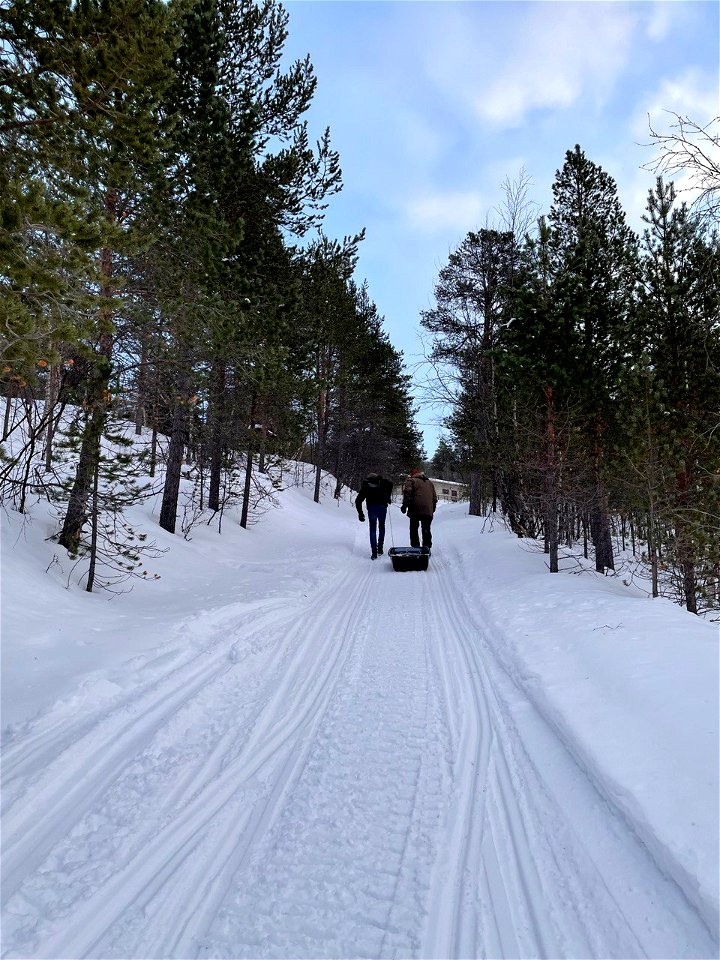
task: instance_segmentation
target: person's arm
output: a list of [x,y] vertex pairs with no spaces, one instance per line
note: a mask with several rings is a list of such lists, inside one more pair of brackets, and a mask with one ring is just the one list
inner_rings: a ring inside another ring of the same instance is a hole
[[411,505],[414,491],[412,480],[409,478],[405,483],[403,487],[403,499],[401,509],[404,514]]
[[355,504],[358,514],[359,518],[363,521],[364,517],[362,505],[366,497],[367,492],[365,484],[363,483],[357,497],[356,496]]

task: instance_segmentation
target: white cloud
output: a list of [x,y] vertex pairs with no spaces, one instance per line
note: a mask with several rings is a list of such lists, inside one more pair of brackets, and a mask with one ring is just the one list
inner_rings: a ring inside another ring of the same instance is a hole
[[[670,111],[704,124],[718,114],[717,81],[713,75],[693,67],[673,77],[666,77],[632,112],[627,121],[627,136],[607,148],[605,155],[596,158],[601,165],[616,178],[620,195],[630,224],[634,230],[641,233],[643,226],[641,219],[647,202],[648,191],[654,187],[656,174],[652,170],[653,161],[659,159],[659,148],[651,139],[648,121],[658,133],[670,133],[675,120]],[[688,173],[675,172],[665,176],[666,181],[672,179],[681,198],[689,202],[698,194]]]
[[455,229],[461,232],[475,228],[484,221],[488,208],[487,200],[477,191],[449,191],[432,193],[412,199],[406,204],[405,213],[412,227],[427,231]]
[[697,30],[697,21],[699,8],[703,5],[697,3],[677,2],[670,0],[654,0],[654,2],[641,4],[640,12],[645,22],[645,35],[652,41],[657,42],[665,40],[682,30]]
[[389,120],[395,135],[394,139],[404,158],[410,159],[426,168],[432,166],[441,156],[447,145],[442,131],[416,109],[395,106],[394,109],[385,109],[385,115]]
[[716,76],[693,67],[676,76],[664,79],[659,89],[648,97],[633,118],[633,133],[647,142],[649,136],[648,117],[653,128],[658,132],[665,132],[674,119],[667,111],[689,117],[699,123],[704,124],[720,114],[720,105],[718,99],[718,80]]
[[475,111],[484,120],[500,126],[518,126],[532,109],[569,107],[589,91],[602,98],[609,92],[627,64],[632,38],[639,20],[626,6],[602,3],[557,3],[530,5],[525,23],[519,28],[510,50],[493,80],[475,98]]
[[664,39],[670,31],[675,19],[674,14],[677,6],[664,0],[660,0],[660,2],[654,2],[647,21],[646,30],[647,36],[652,40],[658,41]]

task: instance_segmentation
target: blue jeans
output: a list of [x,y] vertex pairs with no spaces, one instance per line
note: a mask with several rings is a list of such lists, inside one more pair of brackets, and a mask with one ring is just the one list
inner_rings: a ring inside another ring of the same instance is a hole
[[[387,511],[387,506],[382,504],[367,505],[367,512],[369,523],[369,530],[371,549],[373,553],[376,553],[378,547],[383,548],[385,532],[385,522]],[[379,526],[379,538],[378,540],[376,528]]]

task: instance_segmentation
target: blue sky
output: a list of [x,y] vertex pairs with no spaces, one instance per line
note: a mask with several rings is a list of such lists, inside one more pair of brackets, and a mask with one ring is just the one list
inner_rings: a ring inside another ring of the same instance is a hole
[[[672,110],[704,123],[718,114],[719,4],[694,0],[654,2],[456,2],[452,0],[285,0],[290,20],[286,54],[292,59],[309,54],[319,82],[309,116],[311,132],[317,136],[328,125],[343,168],[344,191],[330,203],[324,231],[335,238],[367,229],[355,277],[366,280],[392,343],[404,353],[407,368],[414,371],[422,357],[420,312],[432,305],[433,286],[440,268],[469,230],[498,223],[496,209],[503,199],[502,183],[525,169],[532,180],[530,195],[544,213],[550,205],[553,176],[576,143],[615,178],[631,225],[637,230],[653,175],[641,168],[654,154],[648,143],[648,113],[657,129],[666,129],[670,121],[663,111]],[[423,402],[418,416],[428,455],[434,453],[443,411]],[[423,401],[421,365],[416,372],[418,403]]]

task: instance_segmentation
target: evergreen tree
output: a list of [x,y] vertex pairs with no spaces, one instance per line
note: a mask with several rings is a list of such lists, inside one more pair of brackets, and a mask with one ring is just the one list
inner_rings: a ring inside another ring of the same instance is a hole
[[[194,234],[202,252],[197,261],[202,267],[193,285],[198,305],[197,320],[206,324],[204,332],[192,327],[178,354],[187,354],[192,344],[203,344],[204,350],[184,367],[176,414],[176,443],[171,443],[161,523],[168,530],[174,529],[183,445],[186,396],[204,388],[201,380],[191,388],[192,368],[200,363],[207,377],[211,508],[218,509],[223,449],[227,448],[228,425],[239,418],[249,425],[242,444],[247,447],[245,490],[249,488],[255,439],[253,423],[273,392],[273,377],[284,378],[283,328],[287,321],[294,282],[282,230],[301,235],[321,221],[327,198],[340,188],[339,164],[326,133],[315,152],[309,148],[303,113],[308,109],[316,84],[308,58],[281,72],[280,61],[286,37],[287,15],[275,0],[200,0],[188,16],[177,65],[176,99],[178,112],[185,118],[177,163],[186,192],[184,227],[173,235]],[[228,384],[247,395],[246,410],[231,410],[228,404]],[[242,524],[248,522],[244,507]]]
[[441,437],[435,452],[430,463],[430,468],[434,476],[439,479],[456,481],[460,480],[458,457],[455,451],[444,437]]
[[351,282],[349,287],[354,303],[354,312],[350,323],[342,331],[337,343],[338,365],[334,384],[330,393],[330,412],[325,461],[337,478],[336,497],[344,483],[357,489],[362,479],[372,470],[398,479],[422,458],[420,438],[414,423],[414,413],[410,392],[410,378],[403,372],[402,357],[392,346],[382,328],[383,320],[369,297],[366,284],[358,288]]
[[591,528],[597,570],[614,569],[614,563],[606,485],[606,455],[609,438],[614,428],[614,400],[622,371],[628,334],[628,324],[637,272],[636,238],[627,226],[614,180],[577,147],[567,152],[564,167],[557,173],[553,187],[553,203],[549,216],[554,275],[553,296],[555,309],[566,323],[570,319],[579,343],[578,361],[573,373],[583,415],[583,429],[593,470]]
[[637,348],[643,359],[634,372],[633,382],[640,382],[644,401],[629,419],[634,461],[644,464],[645,509],[653,514],[653,534],[649,548],[653,566],[658,545],[657,518],[658,503],[666,527],[672,531],[671,541],[665,544],[666,553],[680,571],[683,599],[688,609],[697,613],[698,575],[704,580],[718,563],[718,521],[718,496],[713,478],[720,467],[720,442],[712,425],[713,411],[720,410],[720,346],[718,248],[716,237],[706,235],[699,217],[690,214],[686,206],[677,203],[674,187],[658,178],[655,190],[649,194],[642,248],[642,269],[636,326]]
[[334,415],[333,396],[338,384],[341,350],[348,341],[355,322],[355,306],[350,282],[357,258],[357,245],[363,237],[345,238],[341,244],[322,235],[319,240],[312,243],[302,255],[303,273],[302,293],[304,334],[312,354],[311,385],[314,410],[315,460],[315,476],[314,501],[320,502],[321,469],[326,468],[326,446]]
[[[512,316],[503,337],[500,365],[504,382],[512,384],[512,403],[523,412],[514,416],[526,422],[523,445],[525,462],[534,465],[535,475],[527,480],[534,497],[542,502],[540,510],[551,572],[558,572],[558,515],[562,474],[561,449],[567,461],[571,432],[567,431],[569,411],[574,399],[573,371],[577,369],[580,350],[580,335],[575,325],[573,315],[556,301],[555,286],[558,281],[551,243],[551,231],[545,218],[539,218],[536,237],[527,239],[521,257],[512,303]],[[532,525],[526,516],[525,524],[529,529]]]
[[[63,367],[89,326],[93,300],[90,289],[96,278],[94,253],[101,241],[101,219],[89,198],[66,167],[62,138],[69,124],[62,101],[62,89],[57,76],[47,68],[46,44],[62,26],[65,13],[62,5],[29,8],[28,3],[14,2],[0,12],[0,170],[0,380],[9,399],[37,386],[40,372],[49,370],[47,402],[37,432],[48,431],[47,449],[51,450],[50,424],[55,415],[55,406]],[[46,38],[44,43],[39,42],[37,12]]]
[[98,303],[86,343],[89,362],[84,404],[87,411],[74,483],[59,540],[72,552],[77,551],[100,453],[100,443],[109,404],[117,304],[116,293],[121,283],[119,258],[141,240],[133,231],[137,204],[159,173],[162,124],[158,109],[162,94],[170,79],[169,62],[173,40],[173,7],[153,0],[116,0],[109,4],[93,0],[80,4],[65,2],[22,3],[23,34],[17,39],[25,56],[40,63],[47,84],[52,86],[53,110],[42,125],[42,149],[48,173],[59,169],[76,190],[83,190],[102,226],[97,291]]
[[433,335],[432,361],[450,369],[450,378],[458,378],[456,386],[447,385],[448,392],[460,398],[463,411],[463,440],[471,471],[470,513],[477,514],[482,509],[478,495],[482,478],[489,478],[493,508],[497,509],[500,481],[500,453],[495,354],[500,326],[506,315],[507,299],[518,255],[512,232],[484,229],[477,232],[470,232],[442,269],[435,290],[436,307],[422,314],[421,324]]

